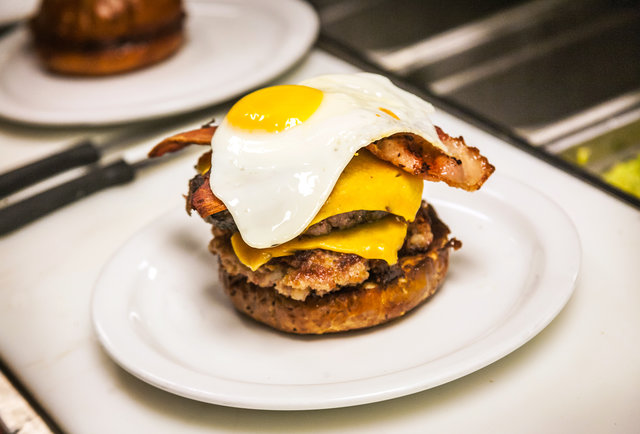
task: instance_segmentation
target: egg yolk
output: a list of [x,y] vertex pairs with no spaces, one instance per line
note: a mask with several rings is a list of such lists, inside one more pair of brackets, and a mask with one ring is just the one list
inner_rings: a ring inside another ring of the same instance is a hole
[[301,85],[279,85],[258,90],[240,99],[230,110],[226,118],[230,125],[246,131],[260,131],[272,133],[278,133],[302,123],[308,119],[318,108],[323,98],[323,92],[317,89]]

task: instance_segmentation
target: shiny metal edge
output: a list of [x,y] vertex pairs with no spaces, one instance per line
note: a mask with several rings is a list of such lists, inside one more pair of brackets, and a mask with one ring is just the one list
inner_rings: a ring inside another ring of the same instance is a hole
[[522,31],[522,29],[544,20],[558,10],[562,5],[571,3],[571,0],[537,0],[511,8],[456,28],[396,50],[378,50],[367,53],[372,59],[386,69],[404,75],[428,65],[462,53],[480,46],[501,36]]
[[429,89],[423,88],[409,82],[403,77],[393,71],[387,71],[367,57],[321,31],[315,46],[366,71],[385,75],[401,87],[429,101],[439,108],[517,148],[609,194],[630,206],[640,210],[640,199],[625,192],[606,182],[600,177],[579,167],[575,164],[557,155],[547,151],[544,146],[533,146],[523,137],[511,130],[469,109],[442,95],[437,95]]
[[33,434],[52,434],[60,432],[57,428],[53,428],[51,422],[46,421],[41,415],[41,411],[37,410],[30,402],[30,401],[9,378],[1,368],[0,371],[0,430],[10,433]]

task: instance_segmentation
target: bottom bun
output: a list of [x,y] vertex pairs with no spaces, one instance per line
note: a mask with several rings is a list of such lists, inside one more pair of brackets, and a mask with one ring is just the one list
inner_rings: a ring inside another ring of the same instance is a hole
[[57,73],[71,75],[98,76],[121,73],[145,67],[163,60],[176,52],[183,42],[184,38],[180,30],[172,33],[144,41],[124,43],[97,50],[68,50],[36,44],[37,51],[45,67],[49,70]]
[[432,221],[432,230],[434,238],[427,252],[415,255],[400,257],[398,262],[403,273],[400,277],[387,284],[369,281],[321,296],[311,295],[301,302],[282,295],[270,287],[262,287],[248,282],[244,276],[228,274],[221,265],[219,269],[220,278],[226,292],[237,310],[264,324],[285,332],[300,334],[319,334],[340,332],[365,328],[381,324],[402,316],[419,305],[436,292],[445,277],[448,268],[449,248],[459,248],[460,242],[454,239],[448,240],[449,228],[439,220]]

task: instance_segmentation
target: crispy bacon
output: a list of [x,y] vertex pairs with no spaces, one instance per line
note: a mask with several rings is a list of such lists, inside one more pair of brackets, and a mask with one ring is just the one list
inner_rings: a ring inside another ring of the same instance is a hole
[[399,133],[377,141],[367,146],[368,150],[381,159],[389,162],[412,174],[420,176],[429,181],[442,181],[453,187],[461,188],[468,191],[474,191],[480,188],[495,169],[484,156],[482,156],[477,148],[467,146],[462,137],[454,138],[449,136],[438,127],[435,127],[440,139],[446,149],[447,153],[419,136],[406,133]]
[[[468,191],[474,191],[480,188],[495,169],[477,148],[467,146],[462,137],[452,138],[436,126],[437,134],[446,149],[442,150],[421,137],[411,133],[398,133],[372,143],[366,147],[374,155],[426,180],[433,181],[442,181],[453,187],[461,188]],[[197,167],[200,175],[191,180],[187,202],[187,211],[195,209],[203,218],[226,209],[224,205],[211,191],[209,185],[209,164],[210,152],[200,158]],[[210,145],[216,126],[205,126],[199,129],[189,131],[169,137],[154,147],[149,153],[149,157],[157,157],[169,152],[174,152],[192,144]]]
[[180,133],[165,139],[154,147],[148,154],[149,157],[159,157],[169,152],[173,152],[178,151],[192,144],[203,145],[209,145],[217,127],[215,126],[205,126],[201,128]]
[[[200,174],[189,181],[189,192],[186,199],[186,204],[187,212],[190,214],[192,210],[196,210],[202,218],[212,215],[225,210],[226,206],[214,195],[209,186],[209,175],[211,151],[208,151],[199,158],[196,167]],[[217,127],[215,126],[205,126],[201,128],[180,133],[165,139],[154,147],[148,154],[149,158],[159,157],[167,153],[178,151],[193,144],[200,145],[209,145]]]
[[189,181],[189,193],[186,199],[186,205],[187,211],[190,215],[191,210],[196,210],[201,217],[204,218],[222,211],[226,210],[226,206],[212,192],[209,185],[209,177],[210,173],[209,171],[202,175],[198,175]]

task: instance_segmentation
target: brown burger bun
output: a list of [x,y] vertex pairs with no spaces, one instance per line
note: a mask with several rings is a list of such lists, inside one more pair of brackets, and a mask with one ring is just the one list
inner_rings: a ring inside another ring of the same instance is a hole
[[449,228],[437,218],[432,223],[434,238],[427,251],[423,253],[401,257],[398,261],[403,275],[387,284],[368,281],[363,283],[321,296],[311,295],[302,302],[282,295],[270,287],[261,287],[247,281],[245,277],[239,275],[231,276],[220,266],[219,271],[220,279],[225,291],[237,310],[262,323],[281,331],[298,334],[325,334],[366,328],[381,324],[402,316],[416,307],[435,294],[445,277],[448,268],[449,248],[459,248],[461,244],[458,240],[448,238]]
[[183,27],[184,13],[181,0],[91,0],[44,0],[30,24],[35,49],[45,68],[56,73],[71,75],[98,76],[115,74],[142,68],[166,59],[178,50],[184,42]]
[[70,75],[95,76],[111,75],[138,69],[151,65],[165,59],[175,52],[183,44],[183,35],[179,32],[152,40],[139,43],[131,43],[102,50],[82,51],[47,49],[38,49],[40,57],[46,69],[58,73]]

